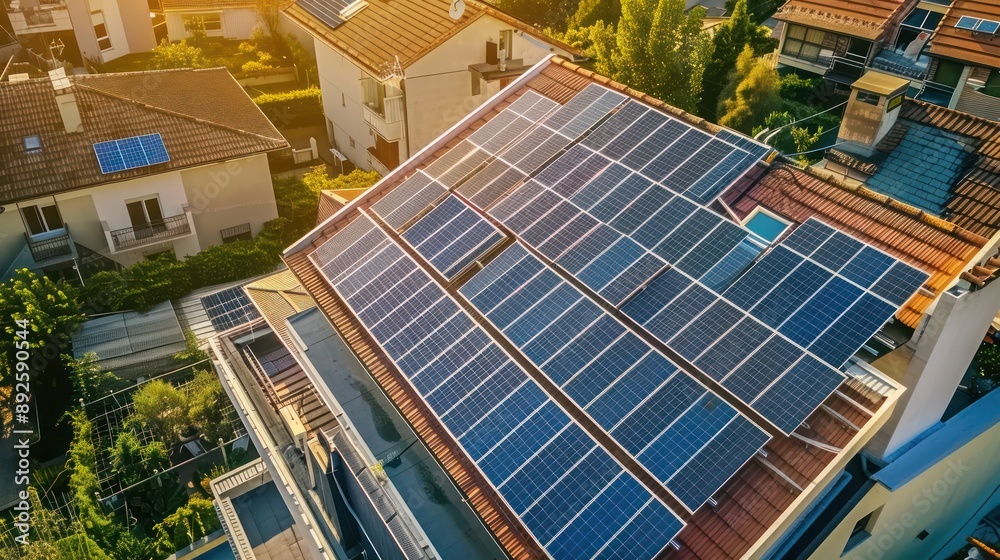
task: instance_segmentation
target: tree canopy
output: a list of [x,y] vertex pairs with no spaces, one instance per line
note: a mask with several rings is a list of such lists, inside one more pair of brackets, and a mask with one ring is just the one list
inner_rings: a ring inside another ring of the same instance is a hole
[[704,96],[701,103],[699,114],[704,117],[713,120],[720,115],[715,114],[720,94],[730,73],[735,69],[738,57],[748,45],[756,55],[760,56],[772,51],[776,46],[775,42],[770,36],[770,30],[754,22],[748,9],[747,0],[735,0],[730,18],[716,28],[716,32],[713,38],[714,49],[712,57],[706,68],[703,80]]
[[738,58],[735,71],[731,73],[729,82],[719,107],[720,118],[718,123],[750,135],[755,126],[764,122],[774,112],[782,107],[781,90],[781,80],[776,70],[767,59],[756,57],[752,48],[748,44]]

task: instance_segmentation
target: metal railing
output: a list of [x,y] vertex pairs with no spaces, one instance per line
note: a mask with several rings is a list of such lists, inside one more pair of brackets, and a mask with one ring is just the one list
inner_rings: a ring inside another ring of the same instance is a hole
[[72,257],[73,254],[72,239],[69,232],[68,226],[64,226],[61,233],[50,232],[53,234],[42,238],[35,236],[25,235],[29,249],[35,262],[39,263],[60,257]]
[[25,10],[23,13],[25,22],[28,26],[51,25],[55,25],[55,20],[53,14],[50,10],[42,10],[34,9],[32,10]]
[[191,228],[187,214],[175,215],[156,222],[139,226],[119,229],[110,232],[115,249],[119,251],[191,233]]

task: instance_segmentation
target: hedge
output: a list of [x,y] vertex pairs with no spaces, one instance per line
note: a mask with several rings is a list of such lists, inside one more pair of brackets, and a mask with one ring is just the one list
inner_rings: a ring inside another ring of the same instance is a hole
[[309,88],[294,90],[279,93],[263,94],[252,99],[277,128],[284,129],[322,124],[324,116],[322,104],[321,91],[317,86]]

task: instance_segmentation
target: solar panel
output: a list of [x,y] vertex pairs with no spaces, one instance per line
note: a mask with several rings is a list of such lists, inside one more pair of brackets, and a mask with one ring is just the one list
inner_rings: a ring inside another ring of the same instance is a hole
[[959,20],[955,25],[956,29],[972,30],[976,29],[979,24],[981,20],[970,16],[961,16]]
[[451,279],[466,267],[503,239],[503,235],[489,222],[454,196],[450,195],[440,204],[430,211],[408,229],[402,233],[402,237],[424,257],[447,279]]
[[236,326],[248,323],[260,318],[259,313],[241,286],[236,286],[201,298],[201,302],[214,329],[219,332],[228,330]]
[[[514,245],[509,256],[504,254],[473,277],[476,282],[471,290],[459,290],[483,313],[551,380],[604,428],[691,511],[697,509],[767,442],[768,435],[642,340],[522,248]],[[699,473],[689,464],[714,465],[711,473]],[[602,398],[606,395],[617,395],[617,399]]]
[[[683,526],[678,517],[598,444],[501,349],[478,324],[399,248],[391,244],[377,253],[358,256],[358,262],[346,263],[354,272],[330,283],[364,323],[409,382],[433,410],[501,496],[553,558],[576,558],[578,554],[592,555],[600,551],[621,558],[635,553],[635,544],[654,555],[664,548]],[[407,301],[418,297],[418,304],[437,301],[414,315],[391,314],[382,318],[368,309],[417,309]],[[501,269],[506,261],[525,258],[516,252],[498,259]],[[338,245],[337,234],[330,240]]]
[[979,22],[975,29],[977,32],[991,34],[996,34],[999,29],[1000,31],[1000,22],[989,20],[984,19]]
[[334,29],[345,21],[339,15],[349,4],[349,0],[297,0],[296,3],[312,15],[330,27]]
[[103,174],[108,174],[169,162],[170,160],[160,134],[153,134],[103,142],[94,144],[94,149]]

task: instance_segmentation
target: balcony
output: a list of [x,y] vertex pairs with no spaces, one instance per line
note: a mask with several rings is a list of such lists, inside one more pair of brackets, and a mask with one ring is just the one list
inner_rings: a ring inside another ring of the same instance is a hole
[[16,34],[29,34],[43,32],[72,30],[72,25],[67,7],[63,0],[35,2],[28,2],[15,0],[10,6],[8,11],[10,20]]
[[382,98],[380,103],[377,99],[366,100],[363,104],[363,113],[366,124],[382,137],[390,142],[401,139],[403,135],[404,107],[402,94],[395,96]]
[[33,259],[39,268],[51,266],[77,258],[77,254],[75,244],[70,234],[68,226],[36,235],[25,234],[27,245]]
[[151,244],[187,236],[193,234],[191,223],[192,219],[189,210],[182,214],[165,218],[156,222],[135,227],[131,227],[114,230],[108,230],[105,225],[105,232],[112,253],[125,251]]

